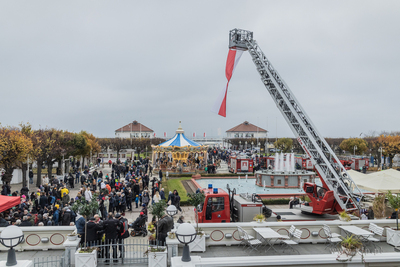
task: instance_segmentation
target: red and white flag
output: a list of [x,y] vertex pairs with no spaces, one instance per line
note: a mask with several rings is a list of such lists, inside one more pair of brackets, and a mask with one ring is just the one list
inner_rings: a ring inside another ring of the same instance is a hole
[[155,132],[153,136],[156,137],[156,133]]
[[167,133],[165,131],[164,133],[164,137],[167,137]]
[[229,50],[228,56],[226,64],[226,71],[225,69],[227,81],[226,87],[222,90],[213,106],[212,111],[215,113],[224,117],[226,117],[226,106],[227,94],[229,82],[238,63],[243,52],[242,50]]
[[206,133],[204,131],[203,137],[205,138],[206,137]]
[[196,133],[194,131],[193,136],[194,137],[196,137]]

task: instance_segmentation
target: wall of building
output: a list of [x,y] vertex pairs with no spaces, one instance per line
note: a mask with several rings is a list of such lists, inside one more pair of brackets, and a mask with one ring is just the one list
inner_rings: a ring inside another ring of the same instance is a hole
[[267,136],[267,132],[226,132],[227,134],[227,138],[266,138]]
[[154,133],[152,132],[118,132],[116,130],[115,135],[115,137],[122,138],[139,138],[141,136],[143,138],[154,138]]

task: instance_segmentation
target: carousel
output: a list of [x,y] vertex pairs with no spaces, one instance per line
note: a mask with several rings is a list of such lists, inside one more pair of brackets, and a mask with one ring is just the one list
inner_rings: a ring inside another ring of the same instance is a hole
[[155,146],[152,144],[152,162],[156,164],[156,169],[160,169],[164,171],[179,172],[194,172],[197,170],[204,168],[207,158],[207,146],[201,145],[189,139],[184,135],[184,131],[181,126],[181,122],[179,122],[179,126],[174,137],[167,141]]

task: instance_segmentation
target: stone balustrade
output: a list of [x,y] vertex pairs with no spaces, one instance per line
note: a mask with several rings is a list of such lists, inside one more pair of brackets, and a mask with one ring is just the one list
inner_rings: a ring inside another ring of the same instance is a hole
[[[14,248],[19,251],[30,250],[41,250],[56,249],[60,249],[65,250],[63,244],[67,239],[67,235],[75,231],[76,227],[74,226],[30,226],[26,227],[19,227],[23,230],[25,241]],[[0,244],[0,251],[5,251],[9,249]],[[0,232],[5,228],[1,226]]]
[[[355,220],[350,222],[346,222],[337,220],[331,221],[315,221],[273,222],[263,222],[259,223],[257,222],[235,223],[200,223],[199,226],[205,232],[207,237],[206,242],[206,246],[219,245],[224,245],[228,246],[232,245],[236,245],[241,242],[237,230],[237,226],[241,226],[245,230],[251,235],[255,236],[256,234],[253,228],[258,227],[269,227],[283,235],[288,235],[291,225],[293,225],[298,229],[303,231],[300,243],[322,243],[326,242],[326,237],[322,228],[324,224],[328,225],[333,233],[343,234],[338,226],[343,225],[354,225],[367,230],[369,225],[372,222],[382,227],[396,227],[396,220],[392,219],[382,219],[380,220]],[[383,236],[386,237],[386,230],[384,230]]]

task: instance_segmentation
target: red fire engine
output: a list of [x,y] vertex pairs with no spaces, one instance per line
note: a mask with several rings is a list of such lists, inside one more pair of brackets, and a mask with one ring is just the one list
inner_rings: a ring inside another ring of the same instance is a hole
[[197,207],[198,213],[198,222],[201,223],[235,222],[245,222],[252,221],[254,216],[257,214],[263,213],[268,219],[273,212],[263,204],[260,197],[255,194],[250,195],[242,194],[236,195],[236,189],[231,190],[228,184],[228,193],[220,188],[212,188],[212,184],[209,184],[208,189],[202,189],[202,191],[205,195],[205,202]]
[[233,173],[252,173],[253,171],[253,159],[246,156],[236,155],[238,156],[232,156],[229,158],[229,162],[228,167],[229,165],[229,171]]

